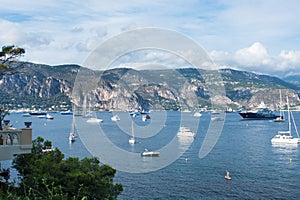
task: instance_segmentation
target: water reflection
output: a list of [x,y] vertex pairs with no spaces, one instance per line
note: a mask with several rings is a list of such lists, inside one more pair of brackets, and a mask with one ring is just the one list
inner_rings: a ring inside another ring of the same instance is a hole
[[298,144],[272,144],[272,148],[273,146],[272,150],[274,153],[281,154],[290,154],[294,153],[298,151]]

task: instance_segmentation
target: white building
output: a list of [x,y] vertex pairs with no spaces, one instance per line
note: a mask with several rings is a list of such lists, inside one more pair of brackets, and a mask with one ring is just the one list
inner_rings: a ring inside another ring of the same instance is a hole
[[25,128],[17,129],[10,127],[6,125],[3,126],[3,130],[0,130],[0,161],[3,160],[12,160],[14,155],[18,154],[31,153],[32,143],[32,128],[30,128],[31,122],[25,122]]

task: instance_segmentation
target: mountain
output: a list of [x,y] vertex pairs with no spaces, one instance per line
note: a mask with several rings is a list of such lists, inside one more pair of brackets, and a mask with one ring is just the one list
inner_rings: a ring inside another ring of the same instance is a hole
[[300,75],[291,75],[293,76],[288,76],[283,78],[283,80],[289,83],[293,84],[297,86],[297,90],[300,90]]
[[72,108],[71,100],[79,107],[92,107],[92,109],[111,110],[131,110],[136,108],[149,109],[162,109],[183,110],[187,109],[191,110],[205,108],[210,109],[214,101],[214,107],[221,105],[235,109],[239,109],[243,107],[255,107],[263,100],[270,108],[277,108],[279,101],[279,89],[284,96],[289,96],[290,103],[295,106],[300,105],[299,94],[299,87],[292,82],[288,82],[275,77],[230,69],[224,69],[217,71],[199,70],[190,68],[176,69],[152,70],[135,70],[128,68],[120,68],[103,71],[95,71],[76,65],[68,65],[52,66],[29,63],[25,63],[26,67],[18,74],[0,77],[0,103],[8,105],[12,108],[17,108],[26,107],[30,108],[59,110]]

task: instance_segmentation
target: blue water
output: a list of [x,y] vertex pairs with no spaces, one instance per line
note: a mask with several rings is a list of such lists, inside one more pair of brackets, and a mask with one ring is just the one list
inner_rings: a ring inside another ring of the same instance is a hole
[[[191,145],[181,157],[166,167],[153,172],[143,173],[132,173],[117,171],[114,182],[123,184],[124,190],[118,199],[245,199],[298,199],[300,195],[300,166],[299,147],[276,147],[271,145],[270,140],[279,130],[286,130],[288,122],[278,123],[268,120],[244,120],[236,113],[227,114],[222,132],[216,144],[210,153],[202,159],[198,158],[198,154],[210,122],[210,114],[206,113],[200,118],[198,129],[194,127],[198,132],[195,139]],[[54,147],[58,147],[66,156],[79,157],[92,157],[86,149],[80,139],[72,144],[68,144],[68,136],[71,129],[72,116],[53,114],[54,120],[39,119],[35,117],[24,118],[21,114],[13,114],[7,117],[15,127],[23,127],[23,121],[32,121],[33,138],[40,136],[51,141]],[[99,126],[107,133],[110,140],[117,146],[127,151],[139,152],[150,145],[154,150],[160,148],[169,143],[175,135],[182,119],[179,112],[174,112],[162,113],[166,119],[164,130],[150,138],[137,138],[138,143],[133,147],[128,144],[128,135],[123,133],[110,118],[112,113],[98,113],[98,117],[105,119]],[[148,126],[152,122],[142,122],[139,115],[134,120],[137,126]],[[232,181],[224,180],[226,170],[230,171]],[[184,113],[190,122],[196,119],[190,113]],[[300,113],[294,113],[296,123],[300,125]],[[127,160],[124,156],[121,161],[126,164]],[[155,158],[147,160],[147,162],[154,162]],[[128,132],[132,126],[128,123]]]

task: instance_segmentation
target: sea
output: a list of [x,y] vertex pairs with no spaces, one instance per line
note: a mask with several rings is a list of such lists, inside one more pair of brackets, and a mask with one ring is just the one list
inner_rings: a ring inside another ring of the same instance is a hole
[[[58,148],[68,157],[76,157],[80,158],[98,156],[102,164],[109,164],[117,170],[114,181],[123,185],[124,191],[117,198],[121,200],[134,199],[193,199],[197,200],[202,199],[300,199],[300,146],[273,146],[269,140],[279,131],[288,129],[288,122],[274,122],[270,120],[243,120],[238,113],[227,113],[213,122],[213,114],[204,111],[200,118],[193,117],[193,112],[162,111],[150,113],[150,120],[143,122],[140,114],[133,118],[126,112],[96,112],[95,117],[103,119],[102,123],[89,124],[84,129],[81,123],[87,120],[81,116],[75,117],[78,139],[73,143],[69,143],[68,138],[72,125],[73,115],[62,115],[58,112],[50,114],[54,116],[54,120],[41,119],[35,116],[23,117],[21,113],[12,113],[6,117],[15,128],[23,128],[25,121],[32,121],[33,139],[39,136],[52,142],[54,148]],[[195,138],[178,139],[176,135],[180,126],[186,126],[196,133]],[[160,156],[145,158],[139,154],[146,150],[160,152]],[[293,112],[296,125],[300,126],[300,112]],[[134,134],[137,143],[131,146],[127,140]],[[112,121],[111,117],[117,113],[120,117],[120,121]],[[225,180],[226,169],[230,172],[231,180]],[[1,162],[2,166],[8,165],[9,161]],[[293,128],[293,133],[297,132]]]

